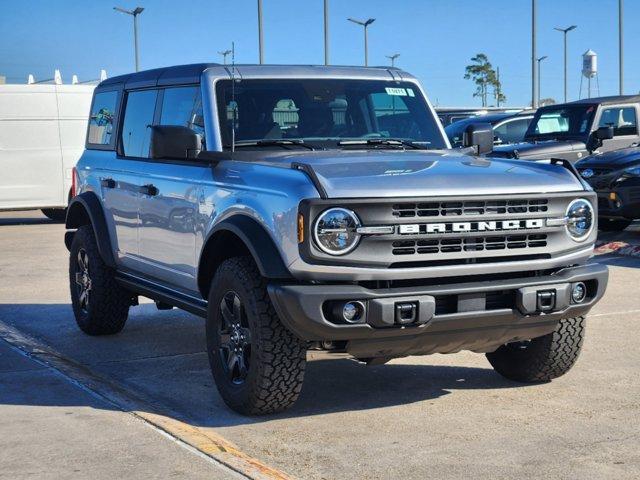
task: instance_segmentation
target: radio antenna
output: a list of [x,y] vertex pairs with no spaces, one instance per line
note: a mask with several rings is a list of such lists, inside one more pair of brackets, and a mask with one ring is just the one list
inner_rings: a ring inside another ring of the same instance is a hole
[[237,115],[237,106],[235,98],[235,44],[236,43],[232,42],[231,54],[232,62],[232,69],[231,78],[232,82],[231,91],[231,102],[233,106],[232,121],[232,132],[231,153],[235,152],[236,131]]

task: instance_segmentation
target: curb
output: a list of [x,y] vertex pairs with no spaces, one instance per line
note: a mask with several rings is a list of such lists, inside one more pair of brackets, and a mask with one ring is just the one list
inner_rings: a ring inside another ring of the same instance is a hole
[[206,458],[215,465],[225,470],[231,475],[250,480],[293,480],[289,475],[270,466],[247,454],[212,429],[198,427],[180,419],[180,415],[155,403],[149,399],[141,397],[120,385],[93,373],[86,367],[71,360],[29,334],[24,333],[0,320],[0,338],[16,350],[32,360],[56,372],[68,381],[85,391],[143,422],[189,450]]

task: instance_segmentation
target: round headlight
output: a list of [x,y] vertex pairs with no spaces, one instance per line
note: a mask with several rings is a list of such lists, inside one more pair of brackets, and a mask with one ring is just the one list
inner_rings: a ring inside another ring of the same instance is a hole
[[349,210],[341,208],[332,208],[323,212],[316,221],[314,227],[314,238],[318,247],[326,253],[333,255],[343,255],[351,251],[357,246],[360,236],[355,230],[361,225],[355,213]]
[[566,214],[567,220],[567,230],[572,239],[576,241],[581,241],[586,239],[592,231],[594,223],[594,213],[593,208],[590,202],[584,199],[576,199],[569,204]]

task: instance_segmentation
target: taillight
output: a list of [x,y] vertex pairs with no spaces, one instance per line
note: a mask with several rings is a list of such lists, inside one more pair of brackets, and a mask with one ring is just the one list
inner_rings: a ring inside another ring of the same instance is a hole
[[78,176],[76,167],[72,167],[72,179],[71,194],[71,198],[75,197],[77,193]]

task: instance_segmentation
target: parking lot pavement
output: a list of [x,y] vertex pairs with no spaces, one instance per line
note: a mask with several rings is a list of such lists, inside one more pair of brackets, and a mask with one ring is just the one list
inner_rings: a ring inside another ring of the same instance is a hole
[[[170,411],[187,424],[223,436],[251,456],[298,478],[420,479],[495,478],[636,478],[640,467],[640,352],[635,343],[640,333],[640,259],[608,255],[595,258],[611,266],[610,286],[604,300],[593,309],[581,358],[571,373],[549,384],[524,386],[503,379],[493,372],[483,355],[468,353],[399,359],[383,366],[367,367],[347,359],[311,352],[304,387],[298,403],[285,414],[251,419],[229,412],[216,392],[208,369],[202,320],[177,310],[157,311],[149,302],[133,309],[125,331],[113,337],[91,338],[78,331],[68,304],[67,253],[62,243],[63,226],[34,220],[22,225],[0,213],[0,320],[52,347],[63,356],[88,367],[89,371]],[[0,397],[0,427],[5,431],[5,417],[13,411],[12,435],[0,435],[0,445],[12,445],[11,465],[43,465],[37,461],[51,442],[40,443],[21,431],[20,424],[38,425],[44,436],[66,431],[65,456],[76,459],[82,455],[82,438],[92,446],[101,422],[120,422],[121,447],[128,455],[126,463],[133,469],[148,458],[142,445],[157,441],[178,448],[163,437],[142,439],[152,429],[139,434],[129,417],[91,399],[70,401],[37,394],[42,388],[34,379],[17,388],[13,397]],[[200,458],[184,450],[178,465],[197,478]],[[94,473],[110,467],[86,459]],[[68,422],[54,413],[73,411]],[[0,465],[6,461],[0,449]]]
[[240,477],[202,457],[187,452],[176,443],[170,441],[134,417],[118,410],[108,403],[67,380],[53,370],[26,357],[18,350],[0,339],[0,478],[13,479],[31,478],[46,479],[109,479],[117,478],[140,479],[178,477],[210,479],[215,471],[215,478],[228,479]]

